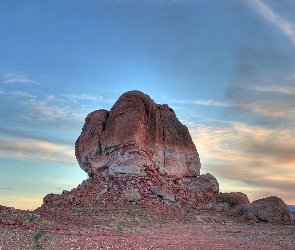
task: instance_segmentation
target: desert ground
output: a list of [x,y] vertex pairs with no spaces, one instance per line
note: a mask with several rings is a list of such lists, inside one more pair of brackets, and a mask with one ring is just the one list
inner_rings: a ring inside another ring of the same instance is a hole
[[0,250],[21,249],[48,249],[52,250],[65,249],[176,249],[295,249],[295,225],[278,225],[260,222],[251,226],[237,211],[221,212],[219,213],[210,209],[202,209],[195,207],[181,207],[163,203],[153,204],[130,203],[126,204],[115,204],[111,205],[100,202],[95,207],[84,204],[68,208],[58,208],[51,212],[43,212],[39,210],[27,211],[0,206]]

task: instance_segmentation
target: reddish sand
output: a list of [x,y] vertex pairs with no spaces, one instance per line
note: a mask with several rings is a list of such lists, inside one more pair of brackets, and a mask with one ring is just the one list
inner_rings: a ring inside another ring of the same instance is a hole
[[[0,249],[77,249],[178,249],[295,249],[295,225],[275,225],[264,223],[259,223],[255,225],[249,225],[239,217],[223,213],[217,213],[210,210],[201,210],[197,209],[181,210],[181,215],[174,219],[169,214],[153,216],[146,211],[141,214],[138,209],[131,210],[132,205],[122,206],[120,211],[114,208],[91,208],[83,207],[67,210],[62,209],[38,215],[38,211],[33,212],[4,207],[0,207]],[[178,207],[174,211],[180,211]],[[39,234],[44,231],[44,235]]]

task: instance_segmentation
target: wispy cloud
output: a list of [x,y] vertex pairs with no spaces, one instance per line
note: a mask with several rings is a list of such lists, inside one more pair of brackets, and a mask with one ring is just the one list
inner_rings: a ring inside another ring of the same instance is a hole
[[[0,111],[0,116],[4,117],[11,122],[16,122],[19,124],[20,120],[23,127],[29,127],[33,124],[38,127],[43,126],[57,126],[61,129],[67,127],[67,131],[75,129],[79,131],[86,116],[96,108],[100,108],[99,106],[93,107],[95,102],[93,96],[89,96],[85,94],[73,96],[68,96],[61,94],[57,95],[51,94],[41,94],[37,92],[29,91],[11,90],[5,92],[5,99],[0,99],[0,104],[3,108]],[[99,97],[95,99],[100,103],[110,102],[106,97]],[[29,134],[25,135],[20,131],[19,136],[36,139],[30,136]],[[17,124],[11,124],[12,128],[18,126]],[[89,100],[89,102],[82,102],[83,99]],[[13,129],[12,133],[16,134],[16,130]],[[75,100],[69,97],[78,98]]]
[[93,95],[82,93],[80,94],[69,94],[64,96],[66,97],[76,102],[76,101],[85,100],[98,102],[109,103],[114,103],[116,100],[112,98],[108,98],[101,96]]
[[201,105],[212,106],[227,107],[232,105],[229,104],[224,102],[220,102],[212,100],[171,100],[171,103],[189,104]]
[[239,104],[240,108],[258,115],[271,118],[282,118],[291,120],[295,119],[295,114],[294,105],[290,106],[292,102],[294,104],[295,100],[286,100],[284,103],[284,99],[279,100],[275,99],[258,99],[256,100],[251,100],[250,102],[246,102]]
[[36,83],[36,82],[28,78],[23,74],[15,73],[6,73],[6,75],[5,73],[3,77],[4,79],[5,80],[1,82],[4,83],[8,83],[6,84],[13,83]]
[[0,137],[1,142],[0,147],[0,156],[6,158],[10,158],[32,160],[39,160],[43,161],[56,162],[68,164],[77,164],[75,157],[74,152],[74,147],[72,146],[59,145],[45,141],[42,141],[30,139],[24,139],[20,140],[16,138],[12,138],[1,136]]
[[249,0],[250,3],[255,9],[257,11],[269,22],[273,24],[278,28],[291,40],[294,45],[295,43],[295,31],[294,24],[291,23],[281,16],[274,11],[261,0]]
[[[236,188],[242,186],[263,190],[266,195],[278,195],[277,193],[284,194],[284,190],[291,190],[295,188],[295,172],[294,168],[295,162],[295,130],[291,128],[286,128],[282,127],[273,129],[261,126],[251,126],[241,123],[231,122],[227,127],[209,126],[203,124],[187,123],[201,158],[202,166],[201,172],[209,172],[213,174],[218,178],[226,179],[234,181],[239,181],[239,186],[232,186],[232,191]],[[258,198],[253,190],[247,191],[251,199]],[[286,197],[286,199],[291,199],[291,197]]]
[[[26,101],[25,100],[22,104],[25,106],[29,106],[31,110],[33,110],[37,111],[39,121],[40,120],[46,121],[63,120],[69,116],[70,111],[69,107],[65,106],[61,107],[63,106],[57,104],[51,103],[47,100],[30,99]],[[36,115],[32,113],[28,115],[33,115],[35,119]]]
[[62,125],[62,122],[66,124],[76,122],[78,123],[83,121],[86,116],[90,111],[87,110],[87,108],[74,106],[70,103],[66,101],[57,101],[55,96],[45,96],[45,98],[25,98],[18,102],[23,111],[19,116],[19,118],[25,120],[23,121],[45,124],[58,124]]
[[14,127],[10,126],[8,127],[0,126],[0,134],[3,134],[7,136],[11,137],[19,138],[19,140],[22,140],[23,138],[36,140],[37,141],[44,141],[52,143],[57,144],[72,146],[74,144],[73,143],[58,137],[52,136],[54,135],[47,136],[42,133],[44,131],[32,130],[26,127]]
[[35,98],[33,95],[27,92],[19,91],[11,91],[11,92],[10,94],[14,96],[26,98]]
[[246,87],[249,89],[251,89],[256,91],[273,92],[285,94],[295,95],[295,85],[293,86],[277,86],[273,85],[269,86],[260,86],[250,85]]
[[295,109],[294,111],[295,99],[294,97],[295,93],[295,86],[291,84],[287,86],[285,85],[269,85],[261,83],[262,84],[242,84],[234,83],[229,86],[226,95],[234,105],[231,108],[232,111],[236,111],[235,113],[251,115],[250,119],[253,119],[255,115],[257,120],[261,120],[266,118],[274,120],[283,119],[284,121],[288,121],[292,123],[295,119]]

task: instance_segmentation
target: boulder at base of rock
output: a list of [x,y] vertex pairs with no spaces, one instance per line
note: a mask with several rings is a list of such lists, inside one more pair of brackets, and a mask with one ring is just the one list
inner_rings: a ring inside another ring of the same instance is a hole
[[232,208],[238,208],[238,209],[242,208],[246,208],[249,206],[250,202],[246,194],[245,194],[241,192],[230,192],[228,193],[219,193],[217,200],[219,202],[223,202],[228,203],[228,205]]
[[250,213],[254,214],[259,220],[277,224],[290,224],[293,222],[294,218],[293,214],[290,211],[288,207],[281,198],[279,198],[275,196],[260,199],[252,202],[247,209],[247,212]]
[[171,201],[174,202],[175,200],[175,196],[173,194],[166,190],[160,187],[154,187],[150,189],[152,190],[151,191],[157,196],[164,199],[165,200]]
[[237,204],[238,205],[244,206],[245,208],[249,206],[250,202],[246,194],[245,194],[241,192],[228,192],[230,193],[226,193],[233,198],[233,199]]
[[214,176],[209,173],[205,174],[203,174],[195,178],[184,178],[183,181],[184,185],[187,186],[187,189],[192,192],[196,192],[197,190],[206,191],[212,193],[218,193],[219,191],[219,184],[217,180]]
[[141,199],[141,195],[139,194],[137,190],[133,189],[134,190],[129,190],[123,191],[122,196],[123,200],[126,201],[137,201]]

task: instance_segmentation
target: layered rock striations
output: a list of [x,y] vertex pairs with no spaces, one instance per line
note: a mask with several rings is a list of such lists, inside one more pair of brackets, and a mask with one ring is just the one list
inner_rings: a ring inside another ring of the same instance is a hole
[[98,110],[91,113],[86,117],[84,126],[81,134],[76,143],[76,156],[80,166],[88,173],[97,174],[103,171],[110,176],[124,175],[145,176],[147,170],[155,169],[159,172],[173,178],[194,177],[200,175],[200,161],[198,153],[187,128],[178,120],[173,110],[167,105],[161,105],[157,104],[147,95],[139,91],[131,91],[122,95],[114,105],[109,112],[105,110]]

